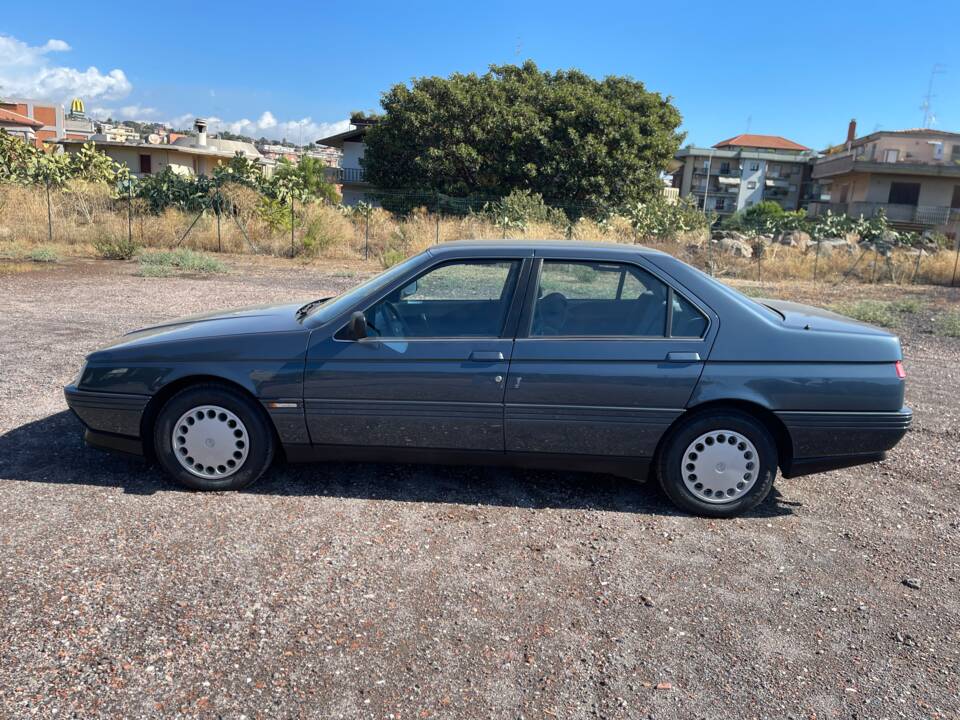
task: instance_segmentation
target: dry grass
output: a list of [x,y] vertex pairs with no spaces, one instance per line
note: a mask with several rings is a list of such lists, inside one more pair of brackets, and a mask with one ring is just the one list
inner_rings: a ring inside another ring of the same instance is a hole
[[270,225],[259,212],[260,196],[251,189],[232,185],[224,190],[236,212],[219,218],[208,212],[200,216],[169,210],[159,215],[148,212],[142,202],[135,199],[129,220],[126,199],[115,200],[100,186],[76,182],[65,190],[51,191],[52,240],[48,232],[46,195],[43,190],[11,185],[0,186],[0,256],[23,260],[40,245],[59,257],[93,254],[106,239],[118,244],[131,234],[135,247],[150,249],[187,249],[199,251],[342,260],[370,259],[386,266],[440,242],[464,239],[572,239],[631,244],[638,242],[660,249],[721,278],[757,281],[764,286],[786,280],[854,281],[901,284],[949,284],[954,273],[955,253],[947,251],[921,257],[900,249],[887,258],[855,248],[818,254],[778,245],[768,246],[760,260],[723,254],[699,232],[669,240],[638,238],[626,218],[615,217],[603,223],[582,219],[569,228],[540,223],[509,231],[478,215],[439,218],[422,207],[401,218],[378,208],[364,216],[317,203],[296,208],[296,223],[292,238],[289,226]]

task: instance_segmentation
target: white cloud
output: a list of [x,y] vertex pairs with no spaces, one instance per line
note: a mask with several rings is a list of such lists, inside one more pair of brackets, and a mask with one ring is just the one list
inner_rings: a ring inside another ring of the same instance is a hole
[[[286,139],[291,142],[309,144],[321,138],[347,130],[351,126],[348,120],[329,122],[316,122],[310,116],[297,120],[279,121],[271,111],[265,111],[255,120],[244,118],[237,120],[225,120],[215,116],[206,117],[210,133],[224,131],[244,135],[257,139],[264,137],[275,140]],[[198,115],[188,113],[170,119],[165,124],[172,128],[190,128]]]
[[7,96],[20,96],[66,103],[70,98],[78,96],[88,100],[107,100],[123,98],[131,92],[132,86],[122,69],[115,69],[103,74],[93,65],[85,70],[52,63],[49,54],[70,51],[70,45],[63,40],[50,39],[42,46],[31,46],[9,35],[0,35],[0,93]]
[[144,106],[137,104],[132,104],[119,107],[108,107],[100,106],[89,108],[87,112],[90,117],[100,120],[112,119],[145,121],[154,120],[158,113],[156,108]]

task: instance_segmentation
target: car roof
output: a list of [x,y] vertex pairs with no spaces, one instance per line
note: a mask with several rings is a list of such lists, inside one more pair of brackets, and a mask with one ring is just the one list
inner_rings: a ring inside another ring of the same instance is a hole
[[592,242],[552,239],[521,240],[503,239],[501,240],[465,240],[445,242],[429,248],[427,252],[436,257],[468,257],[472,255],[489,256],[500,254],[506,254],[514,256],[582,256],[586,258],[606,258],[618,256],[655,255],[664,255],[661,251],[639,245],[630,245],[611,242]]

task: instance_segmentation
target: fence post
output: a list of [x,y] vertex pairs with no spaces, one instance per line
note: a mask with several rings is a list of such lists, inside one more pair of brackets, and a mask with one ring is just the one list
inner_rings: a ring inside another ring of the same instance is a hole
[[128,244],[132,246],[132,178],[127,178],[128,214]]
[[365,239],[364,256],[365,260],[369,260],[369,212],[365,212]]
[[818,278],[818,266],[821,249],[821,240],[819,237],[817,240],[817,245],[815,257],[814,276],[814,282],[817,282]]
[[219,191],[218,189],[216,196],[216,208],[215,206],[218,245],[218,252],[222,252],[221,218],[221,205]]
[[49,177],[46,180],[46,196],[48,216],[48,242],[52,243],[53,239],[52,230],[52,214],[50,192],[50,186]]
[[436,207],[435,211],[436,219],[436,225],[435,244],[439,244],[440,238],[440,195],[437,191],[436,198]]
[[290,197],[291,215],[291,257],[295,257],[295,225],[294,204],[295,200],[292,192]]
[[960,235],[958,233],[956,243],[956,255],[952,278],[951,281],[951,287],[955,286],[956,279],[958,270],[958,263],[960,263]]
[[922,247],[918,247],[917,259],[913,275],[911,279],[911,284],[915,284],[918,275],[923,251]]

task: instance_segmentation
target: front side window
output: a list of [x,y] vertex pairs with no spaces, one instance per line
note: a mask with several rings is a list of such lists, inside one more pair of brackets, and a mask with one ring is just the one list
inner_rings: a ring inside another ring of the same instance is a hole
[[666,326],[668,287],[645,270],[629,264],[598,262],[577,262],[545,260],[542,266],[530,334],[534,337],[557,336],[602,337],[664,337]]
[[494,261],[475,261],[450,262],[434,268],[409,283],[393,291],[366,310],[365,315],[371,336],[401,338],[436,338],[499,337],[502,332],[513,295],[520,266],[520,260]]

